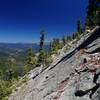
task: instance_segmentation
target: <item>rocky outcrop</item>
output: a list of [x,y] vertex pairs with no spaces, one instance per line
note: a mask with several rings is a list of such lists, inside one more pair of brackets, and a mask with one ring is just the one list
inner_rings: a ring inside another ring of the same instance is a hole
[[[9,97],[8,100],[100,100],[100,49],[96,49],[99,48],[100,48],[100,28],[98,27],[96,27],[89,35],[84,42],[79,43],[78,47],[76,48],[72,48],[69,52],[65,53],[64,53],[62,49],[61,52],[56,58],[54,55],[54,59],[56,59],[48,68],[41,72],[40,72],[37,70],[38,68],[33,71],[31,71],[32,75],[27,83],[22,86],[21,87],[18,91],[13,92]],[[33,78],[34,74],[36,76]],[[92,36],[92,40],[91,38]]]

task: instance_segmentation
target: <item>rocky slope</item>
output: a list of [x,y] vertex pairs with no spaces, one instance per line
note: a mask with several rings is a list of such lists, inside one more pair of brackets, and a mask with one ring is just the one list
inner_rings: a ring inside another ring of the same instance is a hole
[[28,73],[29,80],[22,86],[18,90],[13,92],[9,97],[8,100],[100,100],[100,57],[100,28],[98,27],[97,27],[94,29],[85,37],[86,39],[83,43],[83,37],[77,42],[77,46],[75,49],[75,44],[70,43],[68,44],[73,46],[72,47],[70,51],[66,53],[64,53],[64,48],[58,52],[60,52],[60,54],[56,56],[53,56],[54,60],[54,61],[47,69],[43,71],[42,68],[42,66],[37,68],[32,71]]

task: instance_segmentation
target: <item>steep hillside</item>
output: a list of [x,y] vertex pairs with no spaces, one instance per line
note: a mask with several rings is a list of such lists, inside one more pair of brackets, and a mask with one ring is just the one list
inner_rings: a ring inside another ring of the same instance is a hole
[[94,29],[85,37],[86,39],[83,43],[82,40],[83,36],[77,43],[78,44],[76,48],[71,48],[70,52],[64,53],[64,47],[61,51],[60,49],[60,55],[56,56],[54,56],[54,61],[47,69],[43,71],[42,68],[42,66],[37,68],[32,71],[28,73],[29,80],[15,91],[8,97],[8,100],[100,100],[100,80],[98,80],[100,73],[100,32],[100,28],[98,27],[97,27]]

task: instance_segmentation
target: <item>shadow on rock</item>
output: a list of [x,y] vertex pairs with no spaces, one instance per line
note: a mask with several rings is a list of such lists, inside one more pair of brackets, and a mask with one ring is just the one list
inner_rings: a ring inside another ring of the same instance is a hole
[[89,98],[90,97],[91,99],[93,95],[97,90],[100,86],[100,83],[98,81],[100,74],[100,68],[98,69],[97,70],[94,76],[93,81],[96,85],[93,87],[89,89],[84,91],[82,90],[78,90],[75,92],[75,96],[77,96],[81,97],[85,95],[90,92]]
[[89,93],[90,92],[91,92],[89,96],[91,99],[92,97],[92,96],[100,86],[100,84],[96,84],[94,87],[85,91],[81,90],[78,90],[75,92],[75,96],[77,96],[81,97]]

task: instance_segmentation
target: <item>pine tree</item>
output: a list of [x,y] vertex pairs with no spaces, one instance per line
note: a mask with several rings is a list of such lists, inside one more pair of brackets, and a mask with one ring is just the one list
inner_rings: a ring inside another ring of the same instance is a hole
[[67,37],[65,36],[64,35],[62,39],[63,45],[63,46],[67,44]]
[[46,53],[45,64],[47,67],[52,63],[52,58],[50,54],[48,53]]
[[46,33],[44,29],[43,28],[40,32],[40,36],[41,34],[40,39],[40,46],[38,59],[39,64],[43,64],[45,62],[46,56],[46,51],[44,49],[44,45],[45,35]]
[[7,71],[6,71],[8,76],[7,76],[10,81],[11,81],[14,76],[14,71],[15,59],[13,58],[9,58],[7,63],[8,67]]
[[96,1],[95,14],[96,14],[95,17],[95,24],[100,26],[100,0],[96,0]]
[[50,42],[48,52],[49,55],[51,56],[53,48],[52,47],[52,42]]
[[44,43],[44,37],[46,33],[44,29],[43,28],[40,32],[40,36],[41,34],[40,39],[40,47],[39,52],[43,49]]
[[87,17],[86,19],[85,26],[84,30],[85,28],[85,32],[87,32],[88,29],[89,31],[89,27],[88,22],[89,24]]
[[67,41],[71,41],[72,40],[72,36],[70,35],[67,36]]
[[97,25],[100,25],[100,0],[89,0],[89,2],[87,8],[87,13],[86,20],[86,24],[91,28]]
[[38,59],[39,63],[38,61],[39,64],[44,64],[46,57],[46,52],[43,48],[39,53]]
[[10,81],[11,80],[12,80],[14,72],[13,69],[9,69],[8,73]]
[[80,39],[80,35],[82,34],[82,30],[81,21],[79,19],[77,22],[77,32],[75,33],[75,37],[78,39]]
[[77,31],[76,33],[76,37],[79,41],[80,37],[80,35]]
[[52,42],[52,49],[53,53],[57,53],[57,51],[61,48],[61,44],[59,39],[58,38],[54,38]]
[[35,54],[31,46],[28,50],[28,64],[33,64],[33,57],[35,57]]
[[3,77],[3,72],[0,68],[0,79],[4,78]]
[[72,39],[73,39],[77,38],[75,37],[75,33],[72,34]]
[[82,34],[82,30],[81,21],[79,19],[77,22],[77,31],[79,34],[80,36]]

